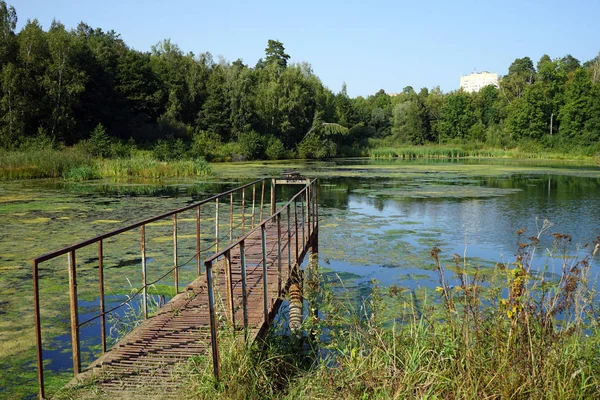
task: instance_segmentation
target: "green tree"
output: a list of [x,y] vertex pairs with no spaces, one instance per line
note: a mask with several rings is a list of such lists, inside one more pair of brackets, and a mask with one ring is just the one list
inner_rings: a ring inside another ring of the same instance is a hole
[[0,1],[0,71],[5,64],[14,59],[15,44],[15,35],[14,31],[17,23],[17,15],[15,9],[11,6],[9,7],[4,1]]
[[442,92],[439,86],[432,89],[429,93],[425,101],[425,106],[427,115],[428,123],[430,127],[430,138],[441,144],[441,134],[439,128],[439,123],[441,116],[441,112],[445,105],[447,98]]
[[579,60],[575,58],[574,58],[570,53],[560,59],[560,63],[564,69],[567,73],[571,73],[578,69],[581,65]]
[[18,46],[18,57],[19,73],[21,77],[21,83],[20,92],[23,98],[23,107],[19,112],[23,122],[23,134],[29,136],[33,136],[37,131],[40,126],[44,125],[43,121],[48,119],[47,116],[51,113],[51,109],[50,101],[46,97],[46,89],[44,86],[44,81],[50,57],[46,33],[43,30],[38,21],[34,19],[33,22],[29,19],[24,27],[19,33],[17,38]]
[[468,137],[469,130],[477,121],[475,113],[468,94],[462,91],[458,91],[447,95],[447,103],[442,107],[440,115],[439,130],[442,141],[457,139],[464,140]]
[[508,74],[501,79],[500,83],[500,87],[506,100],[510,103],[515,99],[521,97],[527,85],[531,85],[535,80],[536,71],[535,71],[532,60],[528,57],[521,58],[517,58],[509,67]]
[[76,43],[72,34],[66,31],[64,25],[54,20],[47,35],[50,60],[43,83],[47,93],[47,97],[52,107],[52,112],[49,123],[51,137],[61,139],[72,143],[73,139],[72,135],[75,122],[73,115],[73,107],[79,99],[79,95],[85,90],[86,75],[75,67],[74,58],[76,51]]
[[573,79],[567,89],[565,96],[565,103],[560,112],[559,116],[561,124],[560,132],[561,136],[566,137],[571,142],[585,145],[590,144],[590,138],[596,135],[586,133],[586,124],[592,116],[592,104],[598,100],[592,98],[592,85],[588,72],[583,68],[578,68],[574,73]]
[[3,111],[0,115],[0,147],[11,147],[16,143],[22,128],[22,121],[19,117],[18,111],[23,108],[21,102],[22,98],[19,94],[20,85],[19,80],[19,75],[17,71],[17,67],[12,63],[8,63],[3,66],[0,75],[0,82],[2,85],[2,97],[0,97],[0,111]]
[[266,65],[275,65],[279,72],[287,67],[287,63],[290,57],[289,55],[285,53],[285,48],[282,42],[275,40],[269,39],[267,47],[265,49],[265,54],[266,56],[265,61]]
[[548,130],[547,129],[545,114],[544,110],[546,109],[545,97],[543,87],[538,83],[527,87],[521,97],[514,100],[508,107],[508,113],[505,125],[507,130],[513,139],[518,140],[527,139],[540,140]]

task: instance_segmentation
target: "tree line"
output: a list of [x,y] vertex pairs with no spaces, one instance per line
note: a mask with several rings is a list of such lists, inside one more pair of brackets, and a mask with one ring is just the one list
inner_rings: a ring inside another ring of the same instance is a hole
[[580,147],[597,151],[600,137],[600,56],[583,64],[570,55],[555,59],[543,55],[535,67],[528,56],[514,61],[498,87],[489,86],[476,93],[467,93],[460,90],[444,93],[439,88],[415,90],[407,86],[400,94],[390,95],[381,90],[372,96],[349,98],[345,84],[337,94],[325,87],[307,63],[290,64],[284,45],[277,40],[269,40],[263,58],[251,67],[239,59],[233,62],[214,59],[210,53],[186,53],[170,40],[163,40],[145,52],[128,47],[118,33],[91,27],[83,22],[71,30],[55,20],[46,31],[37,20],[30,20],[16,33],[17,14],[14,8],[0,0],[0,148],[19,149],[34,141],[72,146],[85,143],[100,146],[99,156],[111,156],[102,150],[102,144],[117,144],[153,148],[160,159],[168,159],[191,154],[208,158],[243,159],[298,157],[316,158],[364,154],[368,146],[393,146],[435,143],[475,143],[498,147],[510,147],[533,144],[550,148]]

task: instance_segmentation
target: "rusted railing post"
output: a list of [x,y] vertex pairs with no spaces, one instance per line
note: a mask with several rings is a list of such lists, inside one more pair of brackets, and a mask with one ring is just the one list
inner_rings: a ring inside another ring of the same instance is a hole
[[295,246],[296,254],[295,252],[296,263],[298,262],[299,250],[299,239],[298,235],[299,231],[298,226],[297,203],[297,198],[295,198],[294,201],[294,217],[295,237]]
[[263,277],[263,295],[264,317],[264,321],[267,325],[269,323],[268,312],[268,290],[267,271],[267,267],[266,244],[266,237],[265,226],[264,222],[261,226],[262,250]]
[[225,252],[225,258],[224,260],[225,264],[226,286],[226,292],[227,300],[226,298],[227,306],[227,311],[229,318],[230,322],[235,330],[235,315],[233,294],[232,285],[231,257],[230,249]]
[[306,240],[305,231],[305,211],[304,200],[304,196],[300,196],[301,202],[301,214],[302,234],[302,248],[304,249],[305,246],[307,242]]
[[219,246],[219,199],[218,197],[215,201],[215,252],[218,252]]
[[278,213],[276,217],[277,225],[277,258],[278,280],[278,297],[282,296],[282,292],[281,259],[281,213]]
[[70,307],[71,337],[72,345],[72,350],[73,372],[75,376],[80,373],[81,364],[80,355],[79,330],[78,323],[78,310],[77,291],[76,268],[75,250],[73,250],[68,253],[68,260]]
[[286,208],[287,208],[287,238],[288,260],[288,278],[291,274],[292,261],[291,256],[291,220],[290,209],[290,205],[288,204]]
[[175,294],[179,294],[179,283],[178,264],[178,260],[177,229],[177,214],[173,214],[173,254],[174,274],[174,278]]
[[259,215],[259,221],[262,222],[263,218],[264,199],[265,185],[265,180],[262,181],[261,194],[260,208]]
[[275,178],[272,178],[271,181],[271,215],[274,215],[276,211],[276,182]]
[[243,314],[244,332],[244,336],[246,344],[248,344],[248,325],[247,292],[246,272],[245,249],[245,242],[242,240],[240,243],[240,260],[241,268],[242,290],[242,300]]
[[251,225],[253,229],[255,226],[255,209],[256,191],[256,184],[253,184],[252,189],[252,214]]
[[312,231],[311,220],[311,197],[310,199],[311,191],[311,186],[310,181],[307,185],[306,190],[306,204],[307,222],[308,236],[310,239]]
[[209,319],[211,334],[211,341],[213,364],[213,372],[216,379],[219,380],[220,369],[218,345],[217,334],[218,329],[216,316],[215,312],[214,301],[213,276],[212,275],[212,262],[208,261],[205,264],[205,268],[207,279],[207,286],[209,305]]
[[103,241],[99,239],[98,244],[98,261],[99,283],[100,310],[100,315],[101,343],[102,353],[106,353],[106,332],[105,309],[104,286],[103,256]]
[[233,240],[233,193],[230,194],[229,209],[229,243],[231,244]]
[[245,188],[242,188],[242,192],[241,209],[241,220],[242,218],[241,227],[241,236],[244,236],[245,228]]
[[196,250],[197,254],[196,258],[197,264],[197,276],[201,276],[201,258],[202,260],[201,251],[202,253],[201,244],[201,211],[200,206],[197,206],[196,211]]
[[34,309],[36,352],[36,358],[38,370],[37,376],[38,380],[38,398],[41,400],[45,397],[44,382],[43,359],[43,352],[41,330],[40,300],[39,295],[39,267],[37,261],[33,261],[33,269],[32,273],[34,294]]
[[146,259],[145,236],[145,225],[141,225],[141,241],[142,275],[142,285],[143,285],[142,289],[143,311],[144,319],[148,318],[147,290],[147,284],[146,263]]

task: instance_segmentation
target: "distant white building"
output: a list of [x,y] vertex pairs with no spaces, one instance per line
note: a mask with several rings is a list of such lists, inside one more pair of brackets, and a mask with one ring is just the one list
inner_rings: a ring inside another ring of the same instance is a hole
[[481,72],[476,72],[460,77],[460,87],[465,91],[470,93],[477,92],[482,88],[489,85],[499,86],[499,75],[495,73],[490,73],[486,71]]

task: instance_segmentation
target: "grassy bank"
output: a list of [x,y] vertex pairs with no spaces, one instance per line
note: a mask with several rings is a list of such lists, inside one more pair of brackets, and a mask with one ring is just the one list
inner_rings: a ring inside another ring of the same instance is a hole
[[560,160],[584,160],[600,163],[600,155],[577,149],[566,152],[562,152],[540,148],[521,148],[505,149],[469,146],[465,145],[433,145],[417,146],[383,147],[375,147],[369,151],[370,158],[399,158],[404,159],[427,158],[502,158],[525,159]]
[[129,158],[95,158],[75,148],[65,148],[61,149],[52,149],[5,152],[0,152],[0,180],[47,178],[60,178],[73,181],[79,181],[103,178],[124,178],[128,177],[151,178],[184,177],[207,176],[211,174],[211,167],[207,162],[201,159],[192,160],[160,161],[152,158],[150,154],[142,152],[136,152]]
[[[355,399],[428,398],[493,398],[595,398],[600,391],[600,332],[595,304],[597,297],[588,280],[590,266],[597,255],[600,242],[593,243],[589,253],[579,260],[564,257],[561,251],[569,241],[569,235],[558,235],[548,264],[537,269],[530,264],[536,250],[537,236],[527,240],[522,237],[515,263],[497,266],[494,276],[483,278],[476,269],[457,256],[451,268],[457,272],[453,281],[449,282],[436,247],[431,252],[440,277],[439,286],[433,291],[414,291],[392,286],[386,294],[374,284],[371,295],[360,303],[353,294],[335,294],[331,286],[310,295],[317,300],[323,318],[305,323],[305,332],[315,333],[317,339],[273,334],[264,345],[246,348],[241,340],[230,332],[223,332],[220,340],[222,368],[220,382],[213,380],[210,357],[193,358],[182,373],[188,398],[214,399],[287,398]],[[552,260],[561,260],[554,275],[550,274]]]

